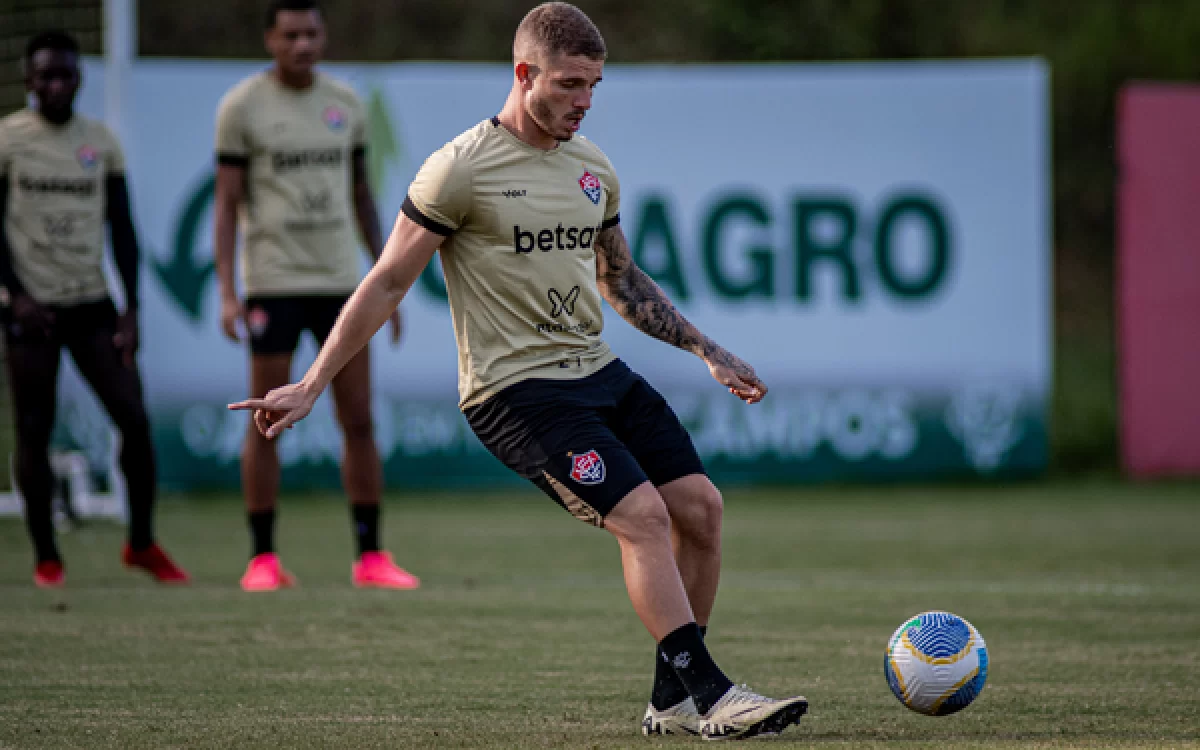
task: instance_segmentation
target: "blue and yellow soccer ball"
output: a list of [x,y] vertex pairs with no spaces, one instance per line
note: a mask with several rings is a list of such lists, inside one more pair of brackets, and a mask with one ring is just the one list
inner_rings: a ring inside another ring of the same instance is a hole
[[985,642],[979,632],[966,620],[948,612],[933,611],[917,615],[900,626],[889,640],[885,657],[885,675],[892,692],[908,708],[925,715],[942,716],[957,712],[971,704],[983,689],[987,678],[989,661]]

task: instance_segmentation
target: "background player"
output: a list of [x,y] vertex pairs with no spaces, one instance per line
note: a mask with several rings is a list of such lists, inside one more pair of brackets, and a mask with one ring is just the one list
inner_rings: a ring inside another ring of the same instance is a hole
[[[16,482],[24,499],[27,525],[36,552],[35,582],[40,586],[56,586],[64,583],[64,569],[54,536],[52,502],[54,479],[47,453],[55,420],[58,374],[62,348],[66,349],[116,425],[121,437],[120,466],[126,480],[129,508],[128,541],[121,554],[125,565],[145,569],[161,582],[182,583],[189,578],[153,540],[153,516],[156,488],[155,458],[135,355],[138,348],[138,244],[132,221],[122,151],[114,136],[101,124],[74,113],[73,104],[81,82],[77,42],[64,32],[48,31],[31,38],[24,53],[25,81],[35,105],[0,120],[0,279],[7,292],[4,332],[17,433]],[[125,311],[119,315],[109,296],[103,265],[106,221],[110,227],[113,256],[124,289]]]
[[[366,131],[362,105],[349,87],[313,70],[324,50],[326,35],[321,11],[313,0],[273,0],[268,8],[265,42],[274,60],[273,67],[238,84],[222,99],[217,116],[216,258],[222,301],[222,324],[227,337],[239,341],[239,322],[248,330],[251,354],[251,391],[259,396],[289,381],[292,358],[302,331],[309,330],[322,344],[360,276],[356,224],[373,258],[379,258],[383,242],[365,166]],[[396,565],[378,543],[382,469],[372,430],[369,349],[361,348],[333,382],[333,394],[344,439],[342,478],[350,503],[359,555],[351,573],[355,585],[405,589],[417,588],[419,580]],[[293,582],[275,553],[274,528],[280,469],[276,448],[251,426],[244,444],[241,472],[254,553],[240,584],[247,591],[273,590]],[[233,276],[239,211],[244,241],[240,270],[245,302],[239,300]],[[397,311],[391,315],[392,342],[401,336]]]
[[482,443],[507,465],[532,481],[577,517],[608,529],[620,544],[627,588],[636,611],[659,645],[653,698],[643,723],[644,732],[687,732],[717,739],[778,732],[801,717],[808,705],[802,697],[774,701],[732,684],[709,655],[702,637],[716,594],[720,564],[721,495],[708,479],[687,433],[662,397],[611,353],[602,340],[602,298],[638,329],[701,357],[715,379],[748,404],[760,401],[767,391],[750,366],[709,339],[683,318],[654,282],[635,266],[619,223],[619,185],[608,158],[592,143],[575,137],[601,77],[607,50],[597,29],[581,11],[566,3],[546,3],[529,12],[515,34],[513,87],[501,113],[467,131],[429,158],[414,180],[383,257],[351,298],[316,362],[302,381],[232,407],[255,409],[255,422],[271,438],[307,414],[319,393],[369,340],[440,246],[459,352],[461,406]]

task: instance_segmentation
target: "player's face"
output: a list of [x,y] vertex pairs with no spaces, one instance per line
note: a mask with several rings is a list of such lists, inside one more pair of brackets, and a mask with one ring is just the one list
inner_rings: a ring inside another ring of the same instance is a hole
[[547,58],[543,63],[544,67],[531,76],[526,88],[526,105],[528,113],[541,129],[556,140],[567,141],[580,129],[583,118],[591,106],[595,87],[602,79],[603,61],[581,56],[558,55]]
[[295,75],[304,75],[310,73],[323,56],[326,42],[325,27],[320,12],[315,10],[299,11],[284,11],[277,12],[275,25],[266,32],[266,45],[276,63],[284,72]]
[[26,77],[26,87],[33,95],[37,103],[38,109],[46,118],[54,122],[64,122],[71,117],[74,99],[79,88],[81,79],[77,55],[71,52],[59,50],[41,49],[32,56]]

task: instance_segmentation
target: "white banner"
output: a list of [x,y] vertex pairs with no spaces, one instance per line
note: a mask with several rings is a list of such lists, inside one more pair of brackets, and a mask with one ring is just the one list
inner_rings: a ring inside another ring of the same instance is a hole
[[[582,131],[608,154],[622,181],[622,224],[639,261],[702,330],[752,363],[775,390],[756,415],[724,403],[702,362],[638,333],[608,310],[606,338],[614,350],[676,403],[707,458],[751,478],[764,460],[773,465],[770,476],[854,476],[856,462],[878,475],[998,468],[1037,469],[1045,462],[1044,416],[1051,378],[1051,279],[1047,71],[1038,60],[900,64],[608,67]],[[132,70],[123,125],[135,214],[147,256],[143,285],[143,369],[169,481],[172,430],[195,456],[205,453],[226,468],[235,459],[241,426],[211,409],[246,394],[246,352],[221,336],[212,259],[211,187],[214,113],[221,94],[265,63],[142,60]],[[385,225],[395,218],[409,182],[428,153],[500,109],[512,80],[506,65],[400,64],[327,66],[359,91],[370,112],[371,158],[380,175],[377,196]],[[373,352],[377,396],[395,418],[380,417],[385,454],[401,459],[444,450],[446,458],[479,455],[445,406],[455,400],[455,349],[449,315],[435,275],[427,274],[405,301],[406,339],[398,350],[377,337]],[[80,109],[96,117],[103,109],[103,66],[88,60]],[[439,405],[418,430],[454,436],[412,441],[405,412],[415,403]],[[336,435],[291,453],[330,464],[337,452]],[[301,351],[297,373],[315,353],[310,341]],[[806,472],[806,462],[832,467]]]

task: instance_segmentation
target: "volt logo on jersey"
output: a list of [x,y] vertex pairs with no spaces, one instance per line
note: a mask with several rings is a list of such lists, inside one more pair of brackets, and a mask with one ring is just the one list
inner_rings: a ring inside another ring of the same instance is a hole
[[89,170],[94,168],[97,164],[99,160],[99,152],[93,147],[89,145],[83,145],[77,150],[76,154],[78,161],[82,167]]
[[602,185],[598,178],[597,178],[585,169],[583,176],[579,180],[580,186],[586,196],[590,199],[592,203],[598,205],[602,194]]
[[605,465],[599,454],[594,450],[590,450],[585,453],[572,456],[572,463],[571,478],[580,484],[593,485],[602,483],[606,475]]
[[580,293],[580,288],[577,284],[569,291],[565,297],[556,289],[552,288],[548,289],[548,297],[551,304],[551,316],[557,317],[564,313],[569,316],[573,316],[574,312],[575,304],[579,297]]
[[341,131],[345,126],[347,118],[345,113],[339,107],[331,105],[323,111],[322,118],[325,123],[332,131],[337,132]]

